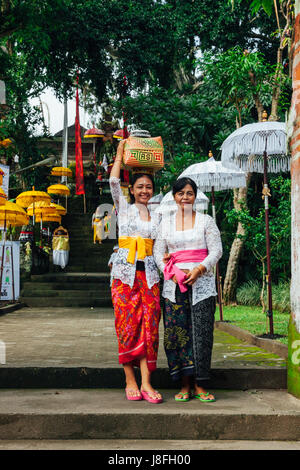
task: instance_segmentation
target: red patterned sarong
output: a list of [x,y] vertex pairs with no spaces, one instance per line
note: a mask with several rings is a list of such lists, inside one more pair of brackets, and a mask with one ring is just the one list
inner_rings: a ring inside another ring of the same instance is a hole
[[161,313],[159,290],[159,284],[157,283],[149,290],[144,271],[136,271],[135,281],[132,288],[118,279],[114,279],[112,283],[112,299],[114,307],[115,317],[115,326],[118,339],[119,353],[119,363],[123,364],[131,362],[135,366],[139,366],[139,360],[144,357],[146,358],[149,371],[155,371],[156,365],[159,341],[159,324]]

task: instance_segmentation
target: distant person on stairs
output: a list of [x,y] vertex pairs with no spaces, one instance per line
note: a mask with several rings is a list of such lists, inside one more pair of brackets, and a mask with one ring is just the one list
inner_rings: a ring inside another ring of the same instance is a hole
[[100,245],[102,242],[102,219],[101,208],[102,207],[98,206],[95,211],[92,217],[93,238],[93,243],[95,244],[98,242]]
[[53,264],[60,266],[62,270],[67,266],[69,259],[69,252],[70,248],[69,243],[69,235],[67,229],[61,226],[59,226],[53,233],[52,245],[53,251]]
[[[147,205],[154,192],[154,184],[152,176],[143,172],[133,175],[132,185],[129,189],[132,203],[128,203],[122,192],[120,184],[120,173],[125,139],[119,143],[115,162],[110,174],[110,187],[117,213],[119,234],[119,249],[112,267],[112,299],[114,307],[116,332],[118,337],[119,357],[119,363],[123,364],[126,380],[126,396],[128,400],[140,400],[144,399],[152,403],[162,403],[162,395],[151,386],[151,373],[156,369],[156,365],[159,341],[159,324],[161,313],[159,289],[159,274],[152,253],[153,244],[158,226],[150,215]],[[141,375],[141,389],[137,384],[134,371],[134,366],[140,367]]]

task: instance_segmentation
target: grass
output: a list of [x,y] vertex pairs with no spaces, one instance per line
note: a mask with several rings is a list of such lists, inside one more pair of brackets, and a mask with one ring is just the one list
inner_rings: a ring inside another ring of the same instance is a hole
[[[263,315],[261,307],[253,306],[238,305],[236,306],[223,306],[223,321],[227,321],[240,328],[246,330],[255,335],[258,336],[269,333],[269,320],[265,313]],[[285,335],[281,338],[277,338],[277,340],[284,344],[288,345],[288,325],[290,316],[289,313],[283,313],[275,310],[273,313],[273,324],[274,334]],[[219,321],[219,310],[217,306],[215,320]]]

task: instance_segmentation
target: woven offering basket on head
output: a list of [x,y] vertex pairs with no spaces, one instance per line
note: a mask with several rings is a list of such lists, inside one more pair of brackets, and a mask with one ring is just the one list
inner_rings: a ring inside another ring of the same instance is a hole
[[131,135],[126,141],[124,146],[123,163],[126,169],[143,168],[152,169],[153,171],[157,171],[164,167],[164,151],[162,139],[161,137],[149,137],[145,138]]

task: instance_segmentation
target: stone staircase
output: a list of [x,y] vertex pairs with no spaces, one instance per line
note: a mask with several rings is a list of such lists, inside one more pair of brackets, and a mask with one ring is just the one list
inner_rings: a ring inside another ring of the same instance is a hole
[[52,272],[40,275],[31,275],[30,281],[23,282],[21,293],[20,301],[30,307],[92,307],[111,306],[110,279],[110,273],[107,265],[116,240],[110,240],[104,241],[101,245],[93,243],[93,233],[91,224],[92,214],[75,214],[67,214],[63,220],[63,225],[68,229],[70,238],[70,248],[69,263],[63,272],[57,272],[58,267],[51,266]]

